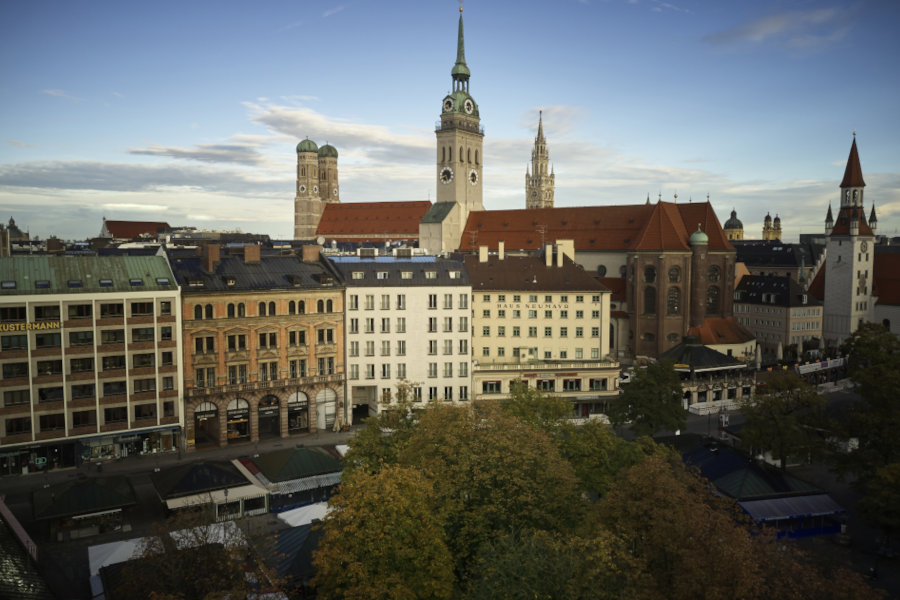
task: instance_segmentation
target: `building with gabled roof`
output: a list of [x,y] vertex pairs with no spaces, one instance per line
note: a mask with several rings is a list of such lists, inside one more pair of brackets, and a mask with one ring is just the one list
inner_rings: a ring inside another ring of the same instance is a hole
[[157,239],[158,235],[162,233],[168,233],[171,229],[168,223],[164,222],[127,221],[119,220],[107,220],[104,216],[103,223],[99,237],[102,238],[124,241],[128,241],[138,239]]
[[322,237],[326,241],[370,243],[404,242],[410,244],[418,243],[419,236],[419,225],[433,205],[428,201],[410,201],[404,202],[333,203],[325,204],[316,232],[316,237]]
[[680,344],[662,354],[658,359],[672,362],[675,370],[681,380],[685,409],[697,414],[707,414],[736,409],[741,401],[751,397],[755,386],[755,373],[748,367],[748,363],[739,357],[721,352],[712,348],[695,335],[687,335]]
[[472,284],[474,381],[475,399],[495,399],[505,397],[519,382],[571,402],[574,415],[583,417],[607,412],[608,404],[618,396],[617,380],[620,364],[610,353],[610,290],[573,261],[571,244],[548,245],[541,256],[506,255],[502,244],[496,253],[489,253],[487,247],[480,248],[478,254],[465,255],[465,266]]

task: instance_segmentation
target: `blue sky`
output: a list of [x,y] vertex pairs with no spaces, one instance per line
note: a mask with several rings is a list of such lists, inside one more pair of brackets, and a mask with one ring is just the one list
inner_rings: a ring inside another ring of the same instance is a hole
[[[34,235],[81,239],[99,234],[102,219],[163,220],[173,224],[291,236],[296,142],[306,137],[338,148],[342,202],[435,199],[435,125],[455,57],[458,3],[451,0],[203,2],[40,1],[6,0],[0,8],[0,219],[12,218]],[[734,206],[748,237],[759,237],[764,214],[781,215],[786,240],[822,231],[827,205],[838,206],[838,188],[855,129],[865,179],[867,208],[876,202],[880,233],[900,235],[900,4],[894,1],[730,0],[465,1],[466,57],[485,132],[484,201],[486,209],[524,208],[524,180],[540,108],[556,177],[556,206],[631,204],[659,198],[681,202],[709,198],[723,223]]]

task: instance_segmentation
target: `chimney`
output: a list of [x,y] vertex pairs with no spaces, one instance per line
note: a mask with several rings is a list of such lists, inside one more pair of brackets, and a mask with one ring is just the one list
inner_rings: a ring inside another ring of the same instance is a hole
[[563,247],[560,245],[556,245],[556,267],[563,267],[564,254]]
[[566,256],[575,262],[574,239],[561,239],[556,241],[557,248]]
[[303,245],[301,249],[302,251],[302,262],[314,262],[318,261],[322,246],[316,245]]
[[215,244],[208,244],[203,247],[205,260],[204,263],[206,271],[214,274],[216,266],[220,261],[221,246]]
[[261,259],[261,247],[258,245],[252,244],[254,245],[244,245],[244,262],[248,264],[252,263],[256,264],[260,263]]
[[498,258],[499,260],[503,260],[505,255],[505,245],[504,241],[499,241],[498,244]]
[[484,263],[488,261],[488,246],[479,246],[479,263]]
[[554,250],[552,244],[547,244],[545,247],[545,267],[549,267],[553,266],[553,254]]

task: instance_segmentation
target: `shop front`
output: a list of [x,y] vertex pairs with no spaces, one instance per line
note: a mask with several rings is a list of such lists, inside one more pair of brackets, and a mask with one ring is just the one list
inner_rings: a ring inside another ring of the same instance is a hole
[[250,438],[250,406],[247,400],[241,398],[237,398],[230,402],[227,408],[227,437],[228,443],[234,443],[248,441]]
[[198,405],[194,412],[194,433],[193,440],[188,441],[197,447],[210,446],[215,446],[219,444],[219,425],[218,406],[210,402],[206,401]]
[[304,432],[309,430],[309,398],[304,392],[298,391],[290,396],[288,400],[288,430],[291,434]]
[[280,437],[281,433],[281,415],[280,402],[277,396],[272,395],[268,395],[259,400],[258,411],[259,435],[260,439],[276,437]]

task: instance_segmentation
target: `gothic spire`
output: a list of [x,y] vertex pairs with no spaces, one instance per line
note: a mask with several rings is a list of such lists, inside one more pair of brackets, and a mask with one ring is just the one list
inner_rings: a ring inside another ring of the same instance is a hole
[[844,175],[840,188],[855,187],[865,187],[857,147],[855,133],[854,131],[854,136]]
[[539,126],[538,130],[537,139],[540,143],[544,141],[544,137],[542,125],[542,110],[540,110],[539,113]]
[[462,6],[460,6],[460,13],[458,29],[457,52],[456,62],[451,72],[454,82],[460,81],[467,82],[471,73],[465,62],[464,49],[464,31],[462,13]]

